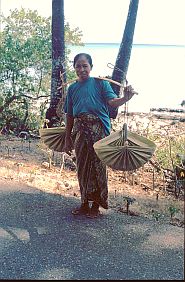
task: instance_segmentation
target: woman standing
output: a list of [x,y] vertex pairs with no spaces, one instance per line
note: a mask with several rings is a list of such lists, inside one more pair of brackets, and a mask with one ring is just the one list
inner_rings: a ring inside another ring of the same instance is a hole
[[[93,67],[91,55],[85,53],[81,53],[75,56],[73,64],[75,70],[78,77],[77,81],[69,86],[64,108],[66,115],[66,125],[65,152],[69,154],[73,146],[71,136],[72,129],[76,136],[75,139],[74,146],[77,164],[77,173],[81,195],[81,206],[71,212],[75,215],[86,215],[89,217],[96,217],[100,214],[99,210],[99,206],[108,209],[108,191],[106,167],[97,156],[94,150],[93,145],[94,143],[110,134],[111,125],[109,116],[108,105],[112,107],[118,107],[124,104],[134,95],[132,87],[129,86],[124,89],[124,97],[118,98],[110,86],[109,82],[90,77],[90,73]],[[89,201],[92,201],[92,207],[89,206]]]

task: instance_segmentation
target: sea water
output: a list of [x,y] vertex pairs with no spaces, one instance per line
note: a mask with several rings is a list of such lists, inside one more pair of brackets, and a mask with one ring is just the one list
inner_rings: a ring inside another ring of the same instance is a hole
[[[137,44],[133,44],[128,70],[127,77],[128,83],[131,84],[134,90],[138,92],[128,103],[128,111],[141,112],[149,112],[151,108],[159,108],[182,109],[181,104],[185,97],[185,46],[167,45],[157,45]],[[112,70],[107,65],[108,63],[115,64],[120,44],[114,43],[87,43],[83,46],[70,46],[71,53],[70,54],[70,60],[72,61],[75,55],[82,52],[90,54],[93,60],[93,68],[90,76],[103,76],[112,75]]]

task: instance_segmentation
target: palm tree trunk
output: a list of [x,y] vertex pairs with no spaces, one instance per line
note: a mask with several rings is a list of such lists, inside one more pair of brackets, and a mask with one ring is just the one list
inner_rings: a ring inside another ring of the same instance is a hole
[[[130,0],[130,3],[128,12],[127,19],[123,36],[120,46],[115,65],[112,75],[112,79],[117,81],[121,84],[124,80],[125,81],[129,64],[129,62],[131,54],[133,39],[137,14],[138,7],[139,3],[139,0]],[[118,96],[120,95],[120,87],[114,84],[115,85],[111,85],[113,89]],[[120,69],[121,71],[117,70]]]
[[[61,84],[60,72],[64,73],[65,69],[65,44],[64,17],[64,0],[52,0],[52,66],[51,87],[51,100],[49,109],[48,109],[46,114],[46,118],[50,120],[49,126],[52,126],[53,122],[57,117],[56,110],[57,105],[62,95],[62,91],[57,89]],[[64,74],[64,82],[66,81],[66,77]]]

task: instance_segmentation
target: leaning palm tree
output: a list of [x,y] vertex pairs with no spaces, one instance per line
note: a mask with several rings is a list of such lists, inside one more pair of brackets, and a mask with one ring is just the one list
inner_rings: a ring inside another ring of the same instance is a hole
[[[128,70],[129,62],[131,54],[133,39],[138,8],[139,2],[139,0],[130,0],[130,3],[125,27],[123,36],[118,53],[116,60],[115,66],[112,75],[112,79],[121,83],[126,80],[127,70]],[[120,88],[118,85],[112,84],[112,87],[119,97]]]
[[[65,38],[64,25],[64,0],[52,0],[52,64],[51,87],[51,98],[50,105],[46,113],[46,119],[49,119],[50,123],[49,121],[48,127],[52,127],[52,126],[56,120],[57,116],[56,111],[57,106],[62,94],[61,89],[58,89],[61,84],[61,78],[60,74],[65,72],[65,68],[64,64],[65,58],[65,41],[64,36]],[[64,78],[64,83],[66,79],[65,75],[64,74],[63,80]]]

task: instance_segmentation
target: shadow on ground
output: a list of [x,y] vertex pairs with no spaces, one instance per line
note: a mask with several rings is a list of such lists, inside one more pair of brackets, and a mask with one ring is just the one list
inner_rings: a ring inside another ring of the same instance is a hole
[[[96,280],[94,279],[106,280],[159,279],[157,280],[166,279],[183,279],[183,232],[176,227],[160,226],[146,219],[138,217],[128,217],[127,215],[119,214],[112,210],[105,211],[102,217],[97,219],[88,219],[85,217],[75,217],[71,214],[71,210],[80,204],[79,200],[74,197],[65,197],[42,192],[33,187],[25,186],[20,184],[14,185],[10,183],[2,187],[0,182],[0,279],[75,280]],[[166,238],[164,241],[164,235],[172,240],[176,240],[172,243],[166,245]]]

